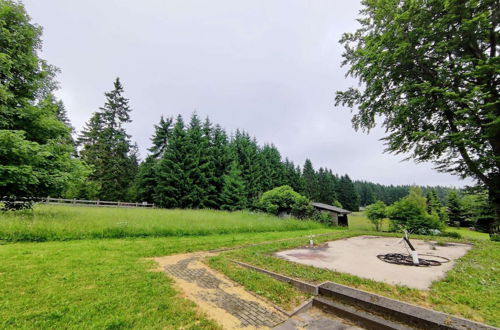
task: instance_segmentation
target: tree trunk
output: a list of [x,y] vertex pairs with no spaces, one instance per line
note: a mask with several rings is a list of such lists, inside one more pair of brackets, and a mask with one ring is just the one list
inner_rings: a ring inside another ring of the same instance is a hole
[[496,175],[493,179],[491,183],[488,188],[489,195],[489,199],[493,209],[493,215],[494,219],[491,221],[489,230],[490,236],[495,235],[499,235],[500,225],[500,175]]

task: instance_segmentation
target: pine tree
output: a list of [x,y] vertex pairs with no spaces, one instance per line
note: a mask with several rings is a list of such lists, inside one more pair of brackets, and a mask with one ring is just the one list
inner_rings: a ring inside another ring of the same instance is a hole
[[464,219],[464,214],[462,206],[458,195],[455,191],[451,191],[448,195],[447,208],[448,214],[448,218],[451,224],[460,223],[460,225],[463,223]]
[[219,209],[222,203],[221,199],[221,195],[223,187],[223,177],[228,172],[230,163],[233,159],[229,149],[227,136],[224,130],[218,125],[213,128],[211,124],[208,118],[207,118],[204,124],[204,132],[205,136],[210,142],[207,150],[207,154],[209,158],[209,162],[206,170],[208,184],[214,189],[207,190],[207,197],[206,206],[210,208]]
[[226,210],[231,210],[231,211],[244,209],[247,205],[247,200],[244,181],[242,179],[241,172],[238,167],[238,165],[234,160],[230,166],[228,174],[223,176],[223,187],[221,195],[221,209]]
[[317,201],[319,197],[318,188],[318,179],[315,171],[313,167],[312,162],[308,159],[306,159],[303,169],[302,175],[304,186],[304,195],[313,201]]
[[154,195],[155,204],[161,207],[174,208],[183,208],[188,206],[189,202],[186,197],[191,185],[186,172],[186,160],[190,152],[186,133],[183,120],[181,115],[179,115],[174,126],[168,145],[162,157],[159,161],[157,167],[157,183]]
[[259,151],[260,168],[261,176],[261,188],[262,192],[267,191],[284,184],[284,168],[283,164],[281,160],[281,156],[277,148],[273,145],[266,145]]
[[173,125],[173,121],[174,121],[172,117],[168,117],[165,119],[161,116],[159,124],[154,126],[155,131],[151,139],[152,145],[148,150],[152,153],[152,157],[156,159],[161,158],[164,152],[167,147],[170,136],[172,131]]
[[211,158],[209,157],[210,137],[206,135],[206,127],[205,132],[197,115],[193,114],[191,118],[189,126],[186,133],[186,140],[188,151],[184,164],[186,175],[190,184],[190,188],[184,197],[185,202],[187,207],[192,208],[203,208],[207,207],[208,201],[208,196],[212,195],[214,187],[210,185],[211,167]]
[[255,139],[251,139],[247,133],[237,130],[235,135],[230,143],[231,151],[234,155],[239,167],[246,189],[248,201],[253,201],[263,192],[262,187],[262,173],[259,164],[259,148]]
[[318,189],[318,196],[317,201],[323,203],[327,204],[331,204],[333,200],[337,200],[336,189],[335,191],[336,185],[336,181],[334,176],[331,170],[320,168],[317,174],[318,184],[317,191]]
[[137,173],[137,158],[134,154],[134,148],[130,141],[130,137],[126,132],[123,125],[130,122],[130,109],[128,105],[128,99],[122,96],[124,91],[119,79],[115,79],[113,90],[105,93],[106,99],[105,105],[101,107],[99,112],[94,113],[81,135],[78,141],[82,145],[81,158],[94,169],[89,179],[99,184],[100,190],[98,194],[100,199],[117,201],[130,199],[129,191]]
[[431,189],[427,192],[426,197],[427,212],[430,214],[439,214],[440,209],[441,205],[438,199],[435,189]]
[[359,196],[356,191],[354,185],[347,174],[340,178],[337,191],[338,201],[342,204],[345,209],[352,211],[359,211]]
[[283,185],[287,185],[291,187],[295,191],[301,193],[303,190],[303,185],[301,175],[301,170],[299,166],[295,166],[295,164],[287,158],[286,157],[284,164],[283,163],[284,173],[284,181]]
[[138,170],[137,179],[137,199],[140,201],[145,201],[149,203],[154,203],[154,193],[157,183],[156,167],[158,162],[153,156],[149,155],[139,166]]

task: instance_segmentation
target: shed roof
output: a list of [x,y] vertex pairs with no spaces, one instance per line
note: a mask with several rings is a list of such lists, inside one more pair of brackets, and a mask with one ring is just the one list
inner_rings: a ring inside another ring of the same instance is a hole
[[352,212],[341,208],[326,204],[314,202],[310,204],[319,209],[327,210],[333,212],[341,214],[348,214]]

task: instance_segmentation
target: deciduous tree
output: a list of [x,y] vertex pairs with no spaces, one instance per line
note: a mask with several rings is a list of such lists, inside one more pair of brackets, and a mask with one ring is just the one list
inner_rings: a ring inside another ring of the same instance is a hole
[[[83,179],[87,172],[86,167],[78,160],[73,157],[74,148],[71,142],[70,128],[64,118],[60,118],[60,106],[51,93],[58,87],[54,77],[57,70],[38,56],[41,49],[41,28],[31,22],[22,4],[8,0],[0,0],[0,196],[10,199],[17,197],[30,198],[50,195],[59,196]],[[16,205],[7,202],[7,207]]]
[[500,4],[498,0],[465,1],[461,0],[364,0],[359,21],[361,26],[356,32],[344,34],[341,41],[345,48],[343,65],[350,66],[347,74],[358,79],[362,87],[337,92],[336,104],[356,108],[352,123],[356,129],[370,130],[380,121],[388,133],[385,139],[387,151],[397,154],[408,154],[418,162],[433,161],[438,170],[476,179],[488,188],[490,199],[496,210],[496,223],[500,224],[500,120],[499,41]]

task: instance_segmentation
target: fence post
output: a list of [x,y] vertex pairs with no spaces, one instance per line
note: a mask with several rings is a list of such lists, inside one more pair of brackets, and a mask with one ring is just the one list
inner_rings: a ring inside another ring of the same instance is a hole
[[76,204],[76,198],[73,199],[73,204]]
[[98,200],[97,199],[96,205],[100,205],[100,201]]
[[46,203],[47,204],[49,204],[50,200],[50,196],[47,196]]

